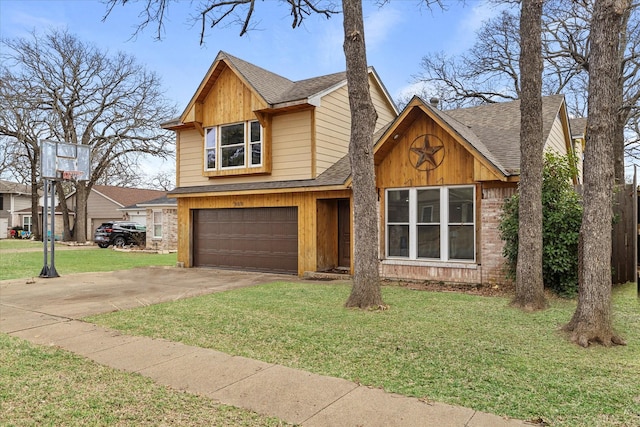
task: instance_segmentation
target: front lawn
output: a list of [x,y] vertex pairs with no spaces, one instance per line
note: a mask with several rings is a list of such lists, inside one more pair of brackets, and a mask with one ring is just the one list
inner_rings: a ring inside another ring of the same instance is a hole
[[251,427],[288,425],[279,420],[259,415],[249,411],[217,404],[210,399],[175,390],[155,384],[151,379],[105,367],[56,348],[34,345],[0,333],[0,426],[178,426],[244,426]]
[[629,284],[615,290],[615,327],[630,344],[624,347],[603,348],[598,346],[584,349],[568,342],[557,328],[569,320],[575,308],[575,301],[553,300],[548,310],[530,315],[509,307],[506,298],[473,296],[457,293],[412,291],[402,287],[384,287],[383,296],[390,310],[370,312],[343,308],[349,292],[347,285],[300,283],[275,283],[93,317],[86,320],[131,334],[158,337],[359,382],[391,392],[469,407],[478,410],[526,420],[541,419],[554,426],[640,426],[640,307],[634,286]]
[[[116,251],[109,249],[100,249],[95,247],[79,248],[65,248],[61,245],[57,245],[55,252],[55,268],[60,275],[85,272],[93,272],[121,270],[147,266],[175,266],[177,257],[176,253],[166,254],[147,253],[140,251]],[[42,242],[18,241],[21,246],[14,246],[16,241],[4,240],[0,242],[0,280],[36,277],[41,273],[44,262]],[[30,252],[23,249],[31,247]]]

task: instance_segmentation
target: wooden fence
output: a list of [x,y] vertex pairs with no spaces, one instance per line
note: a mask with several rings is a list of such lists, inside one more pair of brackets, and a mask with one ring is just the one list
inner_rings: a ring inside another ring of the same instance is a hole
[[637,188],[635,183],[617,187],[614,196],[614,221],[612,233],[612,280],[614,284],[630,282],[636,282],[637,278],[638,251],[638,233]]

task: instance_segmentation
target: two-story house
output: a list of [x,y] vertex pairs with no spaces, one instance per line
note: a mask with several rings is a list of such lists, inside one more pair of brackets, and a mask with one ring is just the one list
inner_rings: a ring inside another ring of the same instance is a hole
[[[169,193],[178,200],[178,261],[186,267],[215,267],[301,274],[338,268],[352,269],[352,198],[348,149],[350,129],[350,113],[345,72],[294,82],[223,52],[219,53],[181,117],[163,126],[176,132],[177,188]],[[400,114],[373,68],[369,70],[370,92],[378,114],[375,136],[375,160],[379,205],[370,207],[379,213],[380,270],[383,277],[478,283],[503,280],[503,261],[497,226],[503,199],[516,190],[519,171],[519,107],[517,102],[443,112],[415,97]],[[573,150],[568,118],[562,95],[544,99],[545,139],[549,148],[564,154]]]

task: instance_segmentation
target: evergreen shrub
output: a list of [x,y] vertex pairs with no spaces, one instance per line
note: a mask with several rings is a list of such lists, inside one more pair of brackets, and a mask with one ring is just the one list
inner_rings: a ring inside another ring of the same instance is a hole
[[[577,294],[578,284],[578,240],[582,215],[582,206],[580,197],[574,188],[572,178],[577,171],[570,158],[547,152],[544,159],[542,191],[543,226],[543,279],[545,287],[564,297],[572,297]],[[518,251],[518,224],[519,194],[505,200],[499,229],[504,245],[503,254],[507,260],[507,275],[515,280]]]

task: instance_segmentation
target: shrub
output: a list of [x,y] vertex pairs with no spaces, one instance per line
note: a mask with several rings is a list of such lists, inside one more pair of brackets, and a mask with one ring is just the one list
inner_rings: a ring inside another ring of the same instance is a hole
[[[546,152],[544,161],[542,191],[543,225],[543,279],[545,287],[562,296],[571,297],[576,295],[578,284],[578,239],[582,215],[581,199],[574,189],[571,180],[575,172],[575,168],[569,158]],[[510,278],[515,279],[518,251],[518,221],[519,197],[517,193],[505,201],[499,228],[504,245],[503,254],[507,260],[507,273]]]

